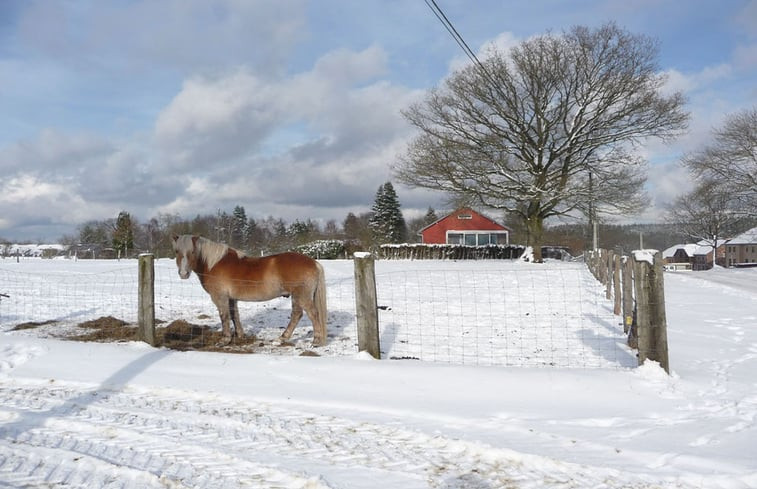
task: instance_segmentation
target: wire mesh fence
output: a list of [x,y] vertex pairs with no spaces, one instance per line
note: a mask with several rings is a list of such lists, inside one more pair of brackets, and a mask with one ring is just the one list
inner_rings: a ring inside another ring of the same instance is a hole
[[537,268],[511,262],[498,262],[497,266],[489,269],[469,263],[458,269],[378,272],[376,276],[382,355],[392,358],[410,358],[458,364],[552,367],[615,367],[635,365],[635,359],[625,345],[623,331],[606,300],[598,283],[587,276],[585,267],[579,264]]
[[[382,358],[409,359],[456,364],[545,367],[622,368],[636,365],[635,355],[626,347],[623,329],[604,295],[604,289],[581,264],[552,263],[539,265],[500,260],[479,261],[378,261],[376,274]],[[0,303],[0,331],[48,337],[81,337],[98,328],[104,332],[92,338],[134,339],[138,305],[137,263],[133,260],[111,261],[23,260],[18,264],[0,264]],[[312,348],[312,323],[304,316],[289,343],[276,341],[289,321],[291,306],[287,297],[259,303],[239,302],[239,312],[248,340],[220,350],[294,355],[308,351],[323,355],[354,355],[357,351],[353,265],[349,260],[321,261],[326,271],[328,310],[328,345]],[[173,260],[155,261],[155,317],[162,339],[186,339],[187,349],[214,344],[221,327],[217,310],[195,276],[187,280],[179,280]]]
[[[138,316],[138,268],[136,260],[21,260],[20,263],[0,263],[0,305],[0,331],[34,335],[38,337],[122,341],[136,340]],[[302,319],[291,341],[284,344],[276,341],[287,325],[291,310],[290,300],[284,297],[257,303],[239,302],[239,310],[246,338],[224,348],[215,348],[221,340],[220,321],[216,307],[195,276],[187,280],[180,280],[174,260],[156,260],[154,270],[154,296],[155,320],[160,339],[157,345],[183,349],[204,349],[239,352],[300,353],[309,349],[313,336],[311,323],[306,316]],[[320,354],[355,354],[354,327],[354,286],[351,280],[342,278],[337,274],[327,281],[328,298],[338,307],[329,311],[328,317],[330,344],[318,350]],[[351,305],[345,312],[339,304]]]

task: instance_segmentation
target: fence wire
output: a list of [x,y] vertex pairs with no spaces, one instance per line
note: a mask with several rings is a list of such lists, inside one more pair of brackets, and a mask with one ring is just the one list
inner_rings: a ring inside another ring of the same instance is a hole
[[495,270],[470,269],[448,270],[415,270],[377,273],[377,293],[379,305],[380,341],[383,355],[392,358],[410,358],[456,364],[604,368],[636,365],[636,358],[625,345],[625,337],[618,317],[613,315],[611,305],[603,297],[603,288],[588,275],[583,265],[542,268],[499,267]]
[[[376,274],[382,358],[408,359],[455,364],[548,367],[620,368],[636,366],[636,355],[626,347],[620,318],[612,315],[612,304],[604,298],[604,289],[581,264],[552,264],[543,266],[498,260],[494,261],[378,261]],[[98,339],[133,340],[137,318],[137,261],[97,261],[41,260],[0,265],[0,331],[48,337],[87,337]],[[291,310],[290,299],[282,298],[256,303],[239,302],[240,315],[247,336],[256,338],[239,351],[279,354],[298,354],[311,349],[322,355],[354,355],[357,351],[354,276],[352,261],[322,261],[326,271],[328,310],[328,345],[312,349],[312,325],[305,315],[288,343],[282,345],[276,341],[287,325]],[[216,308],[195,277],[180,281],[172,260],[155,261],[155,309],[157,328],[162,331],[180,323],[186,326],[181,332],[189,342],[221,329]],[[99,336],[89,332],[93,327],[105,331]]]

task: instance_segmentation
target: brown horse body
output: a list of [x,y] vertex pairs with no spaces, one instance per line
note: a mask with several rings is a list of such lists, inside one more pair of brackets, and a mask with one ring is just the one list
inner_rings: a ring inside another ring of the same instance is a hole
[[318,262],[304,255],[292,252],[258,258],[246,256],[237,250],[199,236],[184,235],[172,237],[179,274],[182,279],[188,279],[193,270],[219,311],[225,343],[231,341],[230,320],[234,323],[235,337],[245,337],[239,316],[237,301],[265,301],[280,297],[292,297],[292,311],[289,323],[281,337],[284,341],[290,338],[304,311],[312,321],[314,332],[313,345],[323,345],[326,341],[326,296],[324,270]]

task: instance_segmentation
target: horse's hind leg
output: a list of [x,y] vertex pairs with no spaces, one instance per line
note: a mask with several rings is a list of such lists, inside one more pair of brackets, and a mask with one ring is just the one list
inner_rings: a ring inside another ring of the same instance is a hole
[[326,339],[322,333],[323,328],[319,327],[321,318],[315,305],[314,301],[308,298],[303,300],[301,306],[304,310],[309,318],[313,326],[313,334],[314,332],[313,343],[314,346],[322,346],[326,344]]
[[322,325],[321,321],[324,320],[319,315],[317,309],[312,302],[303,306],[313,326],[313,330],[314,334],[313,343],[314,346],[324,346],[326,342],[325,334],[322,332],[326,329]]
[[281,338],[283,340],[288,340],[291,336],[295,328],[299,322],[303,314],[303,309],[295,298],[296,296],[292,294],[292,310],[290,320],[286,330],[282,333]]
[[229,299],[229,305],[230,315],[233,322],[235,328],[234,335],[236,338],[243,339],[245,336],[244,330],[241,322],[239,314],[238,301],[234,299]]

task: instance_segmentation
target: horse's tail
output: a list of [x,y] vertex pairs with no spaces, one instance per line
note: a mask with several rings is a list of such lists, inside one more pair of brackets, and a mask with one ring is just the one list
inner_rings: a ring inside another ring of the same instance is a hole
[[326,324],[327,320],[327,302],[326,293],[325,274],[322,265],[316,261],[317,277],[317,282],[315,287],[313,300],[317,318],[314,322],[314,342],[322,345],[326,344],[327,336]]

